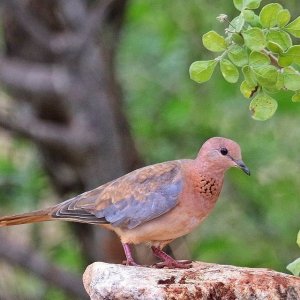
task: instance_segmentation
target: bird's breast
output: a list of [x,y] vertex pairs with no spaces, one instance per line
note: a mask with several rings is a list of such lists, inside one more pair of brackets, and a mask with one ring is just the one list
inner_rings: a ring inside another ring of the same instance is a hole
[[211,177],[200,175],[193,179],[192,185],[194,190],[195,194],[205,198],[209,197],[210,199],[218,196],[220,191],[220,185],[217,181],[217,180]]
[[218,180],[218,179],[211,176],[197,172],[191,173],[190,171],[190,176],[187,177],[186,186],[183,192],[182,203],[186,208],[186,209],[191,216],[196,218],[202,221],[209,213],[213,209],[220,193],[222,185],[222,179]]

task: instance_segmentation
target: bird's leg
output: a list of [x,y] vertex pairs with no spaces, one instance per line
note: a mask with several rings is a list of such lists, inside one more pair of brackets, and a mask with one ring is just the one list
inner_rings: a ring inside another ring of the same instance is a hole
[[123,248],[125,253],[126,259],[127,260],[122,263],[128,266],[139,266],[134,260],[131,253],[130,245],[126,243],[122,243]]
[[161,262],[153,265],[153,266],[159,268],[165,268],[163,267],[172,268],[184,268],[182,269],[191,268],[192,266],[192,261],[178,261],[173,258],[160,249],[156,247],[152,246],[151,248],[153,252],[154,255],[164,261]]

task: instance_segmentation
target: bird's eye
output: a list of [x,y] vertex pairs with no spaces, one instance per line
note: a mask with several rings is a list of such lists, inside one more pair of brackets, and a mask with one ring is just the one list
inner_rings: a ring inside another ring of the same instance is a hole
[[228,154],[228,150],[224,147],[223,146],[220,150],[220,153],[225,156],[226,155]]

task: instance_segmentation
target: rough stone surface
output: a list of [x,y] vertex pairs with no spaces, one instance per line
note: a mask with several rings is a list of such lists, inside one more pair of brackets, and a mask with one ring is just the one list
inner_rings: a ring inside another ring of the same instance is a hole
[[168,299],[172,300],[183,299],[228,300],[286,300],[300,300],[300,278],[266,269],[259,269],[245,268],[196,262],[193,263],[193,268],[184,270],[180,269],[158,269],[143,267],[131,267],[120,265],[97,262],[88,266],[83,276],[84,287],[92,300],[109,299]]

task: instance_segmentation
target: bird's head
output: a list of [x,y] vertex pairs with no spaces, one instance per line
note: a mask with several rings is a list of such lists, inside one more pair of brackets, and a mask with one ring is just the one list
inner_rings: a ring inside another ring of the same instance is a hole
[[250,175],[250,171],[248,167],[244,163],[242,160],[241,151],[240,147],[237,143],[232,140],[226,138],[218,137],[214,137],[209,139],[205,142],[201,148],[197,157],[197,161],[204,167],[209,167],[214,169],[217,171],[224,172],[228,169],[232,167],[237,167],[244,171],[248,175]]

